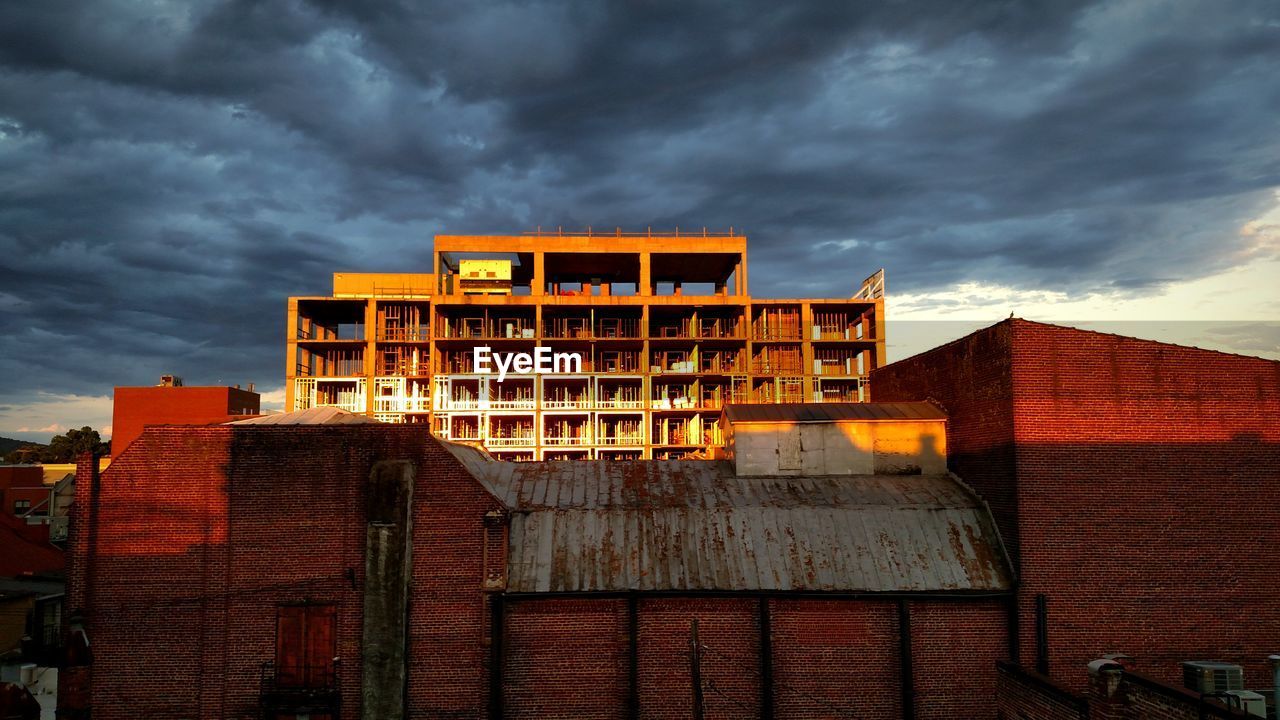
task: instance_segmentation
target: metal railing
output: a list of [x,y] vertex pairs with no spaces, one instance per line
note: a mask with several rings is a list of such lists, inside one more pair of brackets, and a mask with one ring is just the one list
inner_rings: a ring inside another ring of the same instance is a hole
[[591,226],[587,226],[585,230],[570,230],[566,232],[563,226],[556,226],[554,231],[549,228],[544,230],[539,224],[534,231],[526,231],[524,235],[540,237],[637,237],[656,238],[672,237],[676,238],[683,237],[693,238],[700,237],[739,237],[732,225],[727,231],[718,231],[710,230],[705,226],[691,231],[687,229],[682,232],[678,225],[672,231],[654,230],[649,225],[644,232],[625,232],[616,226],[611,231],[606,229],[598,231]]
[[292,666],[288,668],[278,668],[273,661],[264,662],[260,669],[260,702],[262,706],[295,714],[335,714],[340,706],[339,673],[341,661],[335,658],[331,663],[307,666]]

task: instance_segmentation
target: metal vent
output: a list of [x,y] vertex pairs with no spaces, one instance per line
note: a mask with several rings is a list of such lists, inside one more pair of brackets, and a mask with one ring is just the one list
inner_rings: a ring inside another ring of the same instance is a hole
[[1243,671],[1241,666],[1222,662],[1210,661],[1187,661],[1182,663],[1184,674],[1184,686],[1201,693],[1210,693],[1230,691],[1243,689]]
[[1261,693],[1244,690],[1226,692],[1229,706],[1240,709],[1249,716],[1267,718],[1266,698]]

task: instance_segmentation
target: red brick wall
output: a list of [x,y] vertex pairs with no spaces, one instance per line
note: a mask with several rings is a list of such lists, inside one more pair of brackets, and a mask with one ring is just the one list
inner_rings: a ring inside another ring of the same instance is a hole
[[[775,711],[778,718],[899,718],[901,711],[896,603],[884,601],[771,599]],[[508,602],[505,627],[504,707],[509,718],[625,717],[628,676],[628,624],[626,600],[606,599],[522,599]],[[698,619],[706,718],[758,718],[761,699],[760,673],[759,602],[756,598],[641,598],[638,602],[638,686],[643,718],[691,718],[693,691],[689,656],[691,621]],[[918,718],[994,718],[995,663],[1006,644],[1003,607],[996,601],[912,602],[913,649]]]
[[[8,576],[29,573],[63,570],[61,562],[50,562],[49,558],[57,558],[61,553],[49,543],[49,526],[45,524],[29,524],[25,516],[33,512],[38,515],[48,515],[50,511],[51,488],[44,485],[41,465],[12,465],[0,467],[0,513],[6,516],[0,527],[0,536],[12,547],[5,547],[6,556],[0,558],[0,575]],[[15,511],[15,503],[26,500],[29,508],[19,513]]]
[[[374,461],[409,457],[417,463],[408,711],[420,717],[482,717],[488,700],[489,631],[483,581],[484,514],[498,505],[441,447],[416,428],[377,426],[319,427],[152,427],[103,474],[96,498],[92,482],[78,483],[69,609],[85,609],[95,656],[91,681],[93,714],[99,718],[254,717],[257,711],[259,668],[274,655],[274,623],[277,604],[306,601],[336,603],[343,717],[358,717],[364,532],[363,487]],[[900,712],[897,607],[888,601],[772,599],[775,696],[778,717],[819,719],[844,709],[864,718],[896,718]],[[510,600],[505,621],[505,704],[511,717],[608,717],[622,714],[627,692],[627,614],[625,600],[603,599]],[[692,700],[688,655],[689,623],[699,620],[707,718],[754,717],[760,701],[758,600],[751,598],[649,598],[639,600],[639,694],[646,718],[688,718]],[[1005,643],[1000,607],[992,601],[912,602],[919,718],[992,717],[982,697],[995,683],[982,677]],[[68,689],[84,682],[84,670],[68,670]]]
[[1016,564],[1019,542],[1017,523],[1016,463],[1014,454],[1012,334],[1009,325],[1002,323],[980,333],[974,334],[932,350],[872,371],[871,380],[872,400],[880,402],[932,400],[948,412],[947,437],[949,467],[979,492],[990,505],[1004,541]]
[[1180,660],[1221,659],[1247,666],[1247,685],[1265,685],[1270,677],[1262,660],[1280,644],[1280,603],[1274,602],[1275,568],[1280,566],[1280,363],[1020,321],[1014,324],[1015,416],[1023,560],[1022,589],[1024,600],[1043,592],[1049,597],[1051,664],[1077,669],[1104,652],[1119,651],[1136,657],[1142,671],[1168,683],[1180,682]]
[[[413,587],[410,594],[409,627],[411,644],[408,651],[410,692],[407,713],[410,717],[471,718],[483,716],[488,702],[488,605],[482,586],[485,575],[482,548],[485,538],[484,515],[501,507],[442,446],[433,440],[426,440],[424,458],[418,463],[414,502]],[[423,438],[422,426],[402,428],[407,437]],[[505,566],[505,555],[496,559]]]
[[901,714],[896,606],[891,603],[851,603],[837,611],[826,600],[778,600],[773,603],[772,625],[774,632],[774,677],[778,687],[775,706],[781,718],[824,718],[833,716],[832,705],[865,720],[898,718]]
[[504,706],[507,718],[623,718],[627,693],[627,609],[625,600],[551,599],[547,600],[524,600],[507,604],[504,639]]
[[707,648],[702,654],[701,669],[707,720],[757,717],[760,699],[757,601],[753,599],[701,598],[646,599],[639,604],[640,654],[639,692],[645,718],[690,718],[693,707],[689,657],[691,624],[698,619],[700,643]]
[[[413,629],[409,653],[412,663],[410,706],[419,714],[471,717],[481,714],[485,704],[482,577],[480,556],[472,551],[483,537],[482,515],[497,505],[445,450],[416,428],[361,427],[217,426],[149,429],[103,473],[99,498],[94,503],[88,482],[77,487],[69,609],[85,608],[93,650],[92,701],[95,718],[258,717],[259,668],[274,657],[276,605],[307,601],[337,604],[337,646],[344,717],[360,717],[361,613],[365,534],[363,488],[375,460],[411,457],[416,463]],[[95,534],[97,542],[91,553],[84,542]]]
[[960,603],[914,602],[910,603],[914,679],[917,718],[994,718],[991,700],[995,693],[996,676],[994,670],[997,661],[1008,657],[1007,608],[1002,601],[985,600]]
[[[1124,652],[1137,658],[1139,668],[1166,682],[1178,682],[1181,659],[1221,659],[1246,665],[1248,685],[1265,685],[1268,677],[1263,658],[1280,644],[1280,605],[1274,602],[1274,576],[1267,569],[1280,566],[1280,363],[1013,319],[914,358],[874,371],[872,388],[877,400],[939,399],[948,411],[952,467],[991,503],[1009,543],[1009,508],[1016,508],[1022,659],[1029,664],[1034,656],[1034,596],[1047,595],[1051,672],[1074,688],[1084,687],[1084,664],[1108,652]],[[1016,443],[1012,461],[998,449],[982,454],[1012,431]]]
[[1090,716],[1083,697],[1074,695],[1070,690],[1055,683],[1050,679],[1018,666],[1002,663],[997,670],[995,694],[999,720],[1088,720]]
[[[43,475],[41,466],[10,465],[12,466],[0,466],[0,512],[17,517],[15,510],[15,501],[24,500],[30,502],[30,509],[43,514],[49,514],[50,488],[43,485]],[[43,531],[43,539],[47,540],[48,535],[46,527]],[[39,533],[34,533],[30,536],[34,537]]]
[[212,424],[237,419],[233,416],[259,413],[261,399],[257,393],[231,387],[155,386],[151,387],[118,387],[114,389],[112,428],[112,456],[119,456],[142,432],[145,425],[183,424]]

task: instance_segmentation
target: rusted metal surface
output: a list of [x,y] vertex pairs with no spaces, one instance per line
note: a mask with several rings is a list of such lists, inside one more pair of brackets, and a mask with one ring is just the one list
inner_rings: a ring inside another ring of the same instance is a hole
[[1009,590],[1010,574],[991,520],[979,500],[950,476],[736,477],[729,463],[710,461],[577,462],[510,463],[487,461],[479,453],[454,452],[492,493],[512,510],[507,589],[512,592],[661,591],[674,590],[904,592]]
[[788,423],[850,421],[905,420],[943,420],[947,417],[939,407],[927,402],[896,402],[892,403],[792,403],[770,404],[731,404],[725,406],[724,413],[730,423],[783,422]]
[[330,406],[323,406],[297,411],[256,417],[225,423],[231,425],[329,425],[352,424],[380,424],[376,419]]

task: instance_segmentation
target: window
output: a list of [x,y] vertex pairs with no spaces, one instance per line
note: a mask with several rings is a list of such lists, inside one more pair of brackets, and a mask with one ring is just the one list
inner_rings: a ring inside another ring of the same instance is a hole
[[21,499],[19,500],[15,500],[14,505],[14,514],[21,515],[26,513],[31,509],[31,504],[30,500]]
[[331,688],[335,682],[335,656],[336,652],[335,609],[334,605],[293,605],[278,607],[275,671],[277,688]]

